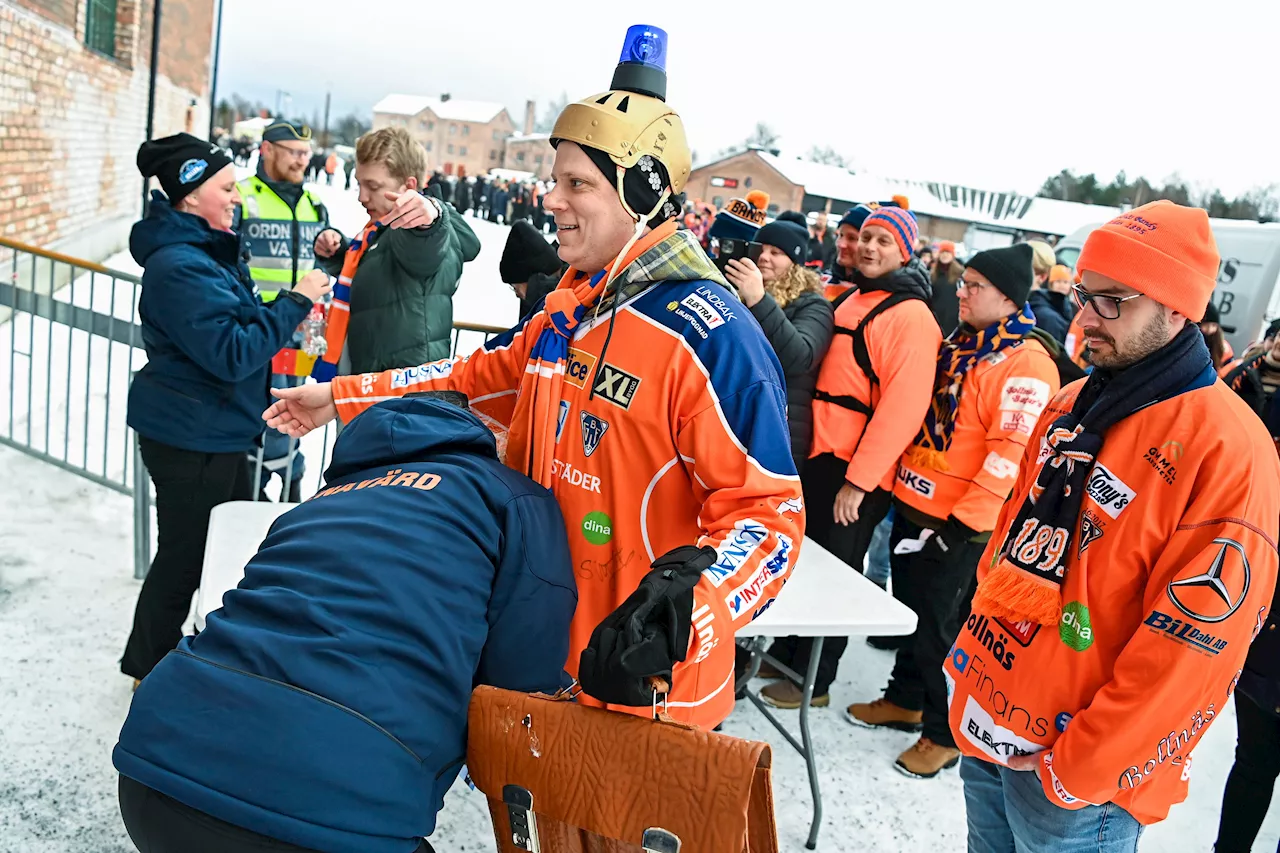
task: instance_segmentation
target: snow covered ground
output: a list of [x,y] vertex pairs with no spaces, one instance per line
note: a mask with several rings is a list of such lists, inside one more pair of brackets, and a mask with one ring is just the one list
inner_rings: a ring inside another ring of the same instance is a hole
[[[118,816],[110,752],[130,701],[130,681],[118,672],[118,658],[126,637],[139,584],[132,579],[131,504],[128,498],[7,448],[0,452],[0,617],[0,853],[125,853],[132,850]],[[826,813],[819,849],[831,851],[948,851],[965,849],[963,795],[954,770],[929,783],[907,779],[892,769],[892,760],[913,741],[906,734],[855,729],[840,717],[844,705],[876,696],[888,677],[893,658],[856,640],[844,657],[841,676],[832,689],[832,707],[812,714]],[[123,417],[126,355],[116,346],[109,407],[105,399],[105,348],[95,356],[94,376],[75,375],[61,405],[69,365],[82,364],[84,342],[73,334],[68,363],[68,337],[54,328],[51,349],[43,343],[49,331],[37,321],[31,334],[19,323],[17,343],[40,373],[50,364],[52,447],[61,448],[63,431],[69,430],[73,449],[84,436],[82,399],[90,400],[90,460],[108,448],[108,469],[121,476],[124,457]],[[1141,849],[1209,850],[1213,844],[1222,789],[1232,758],[1235,735],[1233,708],[1219,716],[1196,752],[1190,800],[1145,834]],[[743,703],[725,725],[727,733],[774,744],[774,784],[781,849],[802,851],[812,807],[803,762],[751,707]],[[469,220],[485,246],[479,259],[468,267],[455,303],[456,320],[500,324],[514,322],[517,302],[495,273],[507,229]],[[492,833],[484,798],[459,783],[449,795],[433,841],[439,851],[492,851]],[[350,234],[364,222],[353,194],[321,186],[337,224]],[[1272,813],[1254,849],[1273,850],[1280,838],[1280,814]],[[0,388],[9,381],[10,328],[0,326]],[[44,435],[44,385],[33,394],[34,435]],[[22,385],[15,412],[18,436],[25,436],[26,391]],[[0,429],[7,429],[9,393],[0,393]],[[132,305],[117,293],[116,315],[127,318]],[[115,413],[106,436],[97,439],[107,409]],[[111,297],[97,293],[92,303],[104,312]],[[88,288],[79,287],[74,302],[89,305]],[[319,446],[305,449],[318,469]],[[118,258],[110,264],[124,270],[132,265]],[[25,356],[14,363],[19,373],[27,368]]]

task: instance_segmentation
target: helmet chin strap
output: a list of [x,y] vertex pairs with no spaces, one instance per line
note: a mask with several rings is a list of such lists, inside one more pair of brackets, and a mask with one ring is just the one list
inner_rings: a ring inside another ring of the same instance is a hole
[[633,210],[625,199],[624,185],[625,168],[616,165],[617,174],[616,185],[618,196],[624,209],[630,217],[636,220],[636,226],[633,234],[616,258],[614,263],[606,280],[606,289],[615,278],[619,272],[624,260],[631,249],[641,237],[649,220],[658,214],[671,195],[670,187],[663,191],[654,208],[646,216],[641,216]]

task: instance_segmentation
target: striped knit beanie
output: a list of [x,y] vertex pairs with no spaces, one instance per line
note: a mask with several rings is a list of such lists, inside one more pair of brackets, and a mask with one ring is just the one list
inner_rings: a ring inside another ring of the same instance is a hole
[[864,220],[862,228],[877,227],[883,228],[890,233],[901,252],[904,264],[910,261],[914,254],[915,245],[918,238],[918,225],[914,215],[908,210],[895,207],[880,207]]

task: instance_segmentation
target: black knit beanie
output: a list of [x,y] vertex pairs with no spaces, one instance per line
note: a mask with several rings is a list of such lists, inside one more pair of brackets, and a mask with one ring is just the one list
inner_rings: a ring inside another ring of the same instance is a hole
[[532,224],[521,218],[513,224],[502,253],[499,268],[501,280],[507,284],[528,282],[532,274],[556,275],[561,269],[561,262],[556,252]]
[[776,247],[782,251],[796,264],[803,264],[806,258],[809,236],[807,230],[791,221],[775,220],[759,229],[755,236],[755,242]]
[[1034,280],[1033,265],[1034,250],[1028,243],[1020,243],[1009,247],[987,250],[977,253],[967,262],[966,266],[975,270],[983,275],[1019,308],[1023,307],[1027,301]]
[[[638,216],[645,216],[654,208],[663,190],[671,184],[667,168],[655,158],[644,155],[636,165],[626,170],[623,180],[623,191],[626,202]],[[586,146],[580,146],[611,186],[616,186],[617,166],[604,151]],[[676,216],[683,207],[685,195],[680,194],[670,197],[659,212],[647,221],[648,227],[655,227]]]
[[165,138],[146,141],[139,148],[136,161],[141,174],[147,178],[156,177],[172,206],[233,162],[230,156],[217,146],[186,133],[180,133]]
[[789,222],[796,224],[807,230],[809,226],[806,217],[798,211],[787,210],[783,212],[776,217],[776,221]]

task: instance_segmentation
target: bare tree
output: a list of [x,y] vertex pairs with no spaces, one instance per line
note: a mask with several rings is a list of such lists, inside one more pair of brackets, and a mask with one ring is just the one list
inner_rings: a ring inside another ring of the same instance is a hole
[[808,160],[815,163],[836,166],[847,169],[851,168],[852,165],[848,159],[830,146],[821,147],[814,145],[810,149],[807,155]]
[[555,123],[560,114],[569,103],[567,92],[562,91],[560,96],[549,101],[541,118],[535,122],[535,132],[548,133],[552,131]]

